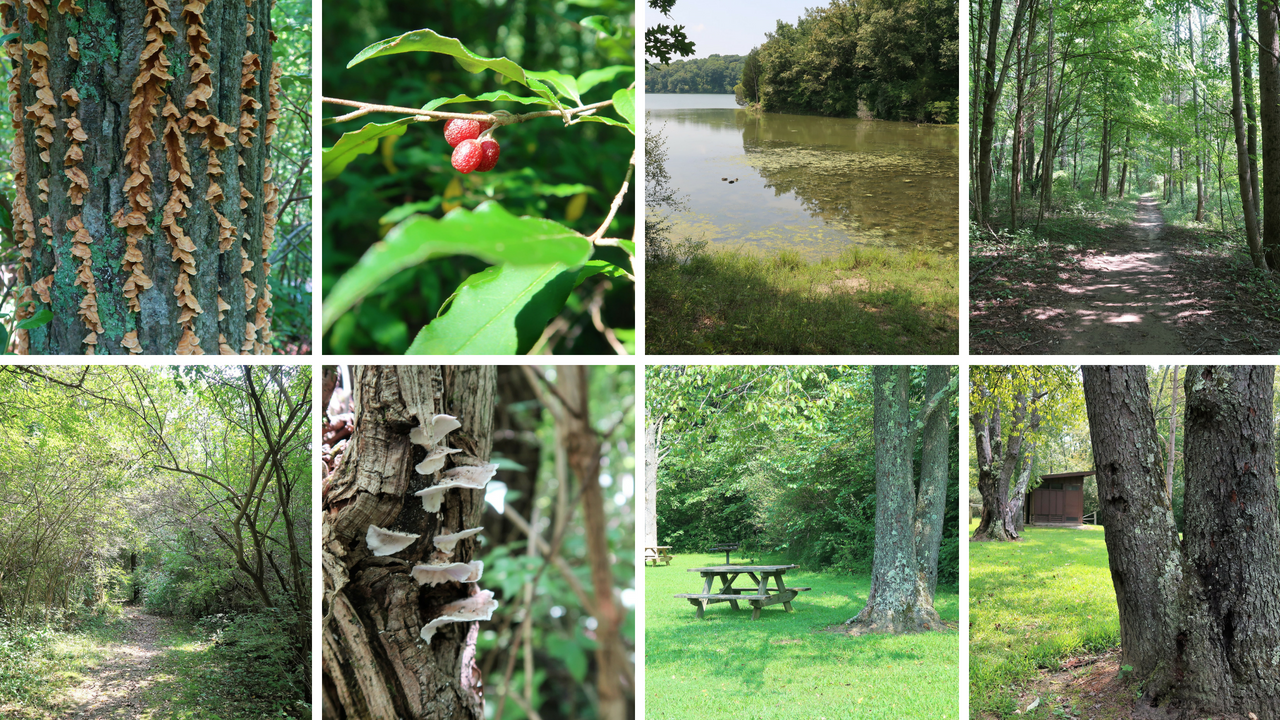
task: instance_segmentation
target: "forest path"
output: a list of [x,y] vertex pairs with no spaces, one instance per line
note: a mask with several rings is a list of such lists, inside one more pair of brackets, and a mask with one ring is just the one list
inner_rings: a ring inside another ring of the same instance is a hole
[[1081,261],[1079,279],[1057,286],[1068,298],[1051,306],[1031,307],[1027,312],[1030,317],[1048,324],[1059,339],[1054,354],[1115,354],[1126,355],[1189,354],[1176,328],[1179,304],[1192,295],[1173,269],[1173,259],[1163,238],[1164,221],[1157,199],[1144,195],[1138,202],[1134,222],[1127,228],[1118,229],[1109,245],[1102,252],[1092,253]]
[[156,678],[151,664],[165,651],[160,641],[161,631],[169,621],[127,605],[123,611],[129,623],[121,641],[110,645],[110,656],[99,665],[88,672],[86,680],[79,686],[68,690],[63,701],[67,718],[71,720],[98,720],[136,718],[146,714],[144,693]]

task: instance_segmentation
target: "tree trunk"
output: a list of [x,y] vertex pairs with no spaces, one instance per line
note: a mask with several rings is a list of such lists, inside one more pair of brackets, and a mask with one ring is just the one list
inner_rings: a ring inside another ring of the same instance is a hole
[[[924,426],[920,476],[920,488],[915,515],[916,554],[925,572],[929,598],[933,597],[936,591],[938,559],[945,508],[951,434],[949,410],[944,407],[936,410],[930,415]],[[930,398],[944,391],[950,382],[949,369],[945,366],[932,366],[927,367],[925,397]]]
[[978,473],[978,488],[983,500],[982,517],[972,539],[1006,541],[1019,538],[1009,507],[1012,475],[1024,455],[1024,441],[1027,434],[1036,432],[1040,423],[1040,415],[1033,405],[1042,395],[1030,397],[1023,393],[1017,397],[1008,438],[1002,439],[1002,419],[998,408],[987,413],[975,412],[970,419],[974,432]]
[[1172,504],[1173,490],[1173,480],[1175,464],[1178,393],[1178,378],[1179,366],[1174,364],[1171,388],[1171,401],[1169,419],[1169,433],[1166,458],[1165,488],[1166,496]]
[[645,510],[644,541],[646,545],[654,546],[659,545],[656,522],[657,475],[661,458],[658,453],[658,447],[661,437],[664,418],[660,418],[646,425],[645,466]]
[[[931,395],[917,418],[934,437],[926,440],[925,473],[921,495],[916,495],[912,467],[916,433],[912,431],[909,402],[910,384],[910,366],[873,366],[873,415],[876,474],[876,537],[871,588],[866,605],[860,613],[845,624],[857,624],[865,632],[894,633],[940,629],[941,621],[934,607],[928,568],[929,552],[919,553],[923,546],[940,536],[932,528],[934,523],[941,524],[941,515],[932,518],[932,513],[941,511],[945,503],[937,502],[934,494],[940,491],[945,494],[945,478],[939,491],[937,479],[939,451],[936,434],[946,429],[930,422],[936,413],[946,413],[946,368],[942,368],[942,391]],[[938,382],[937,371],[931,370],[926,384],[932,389]],[[941,447],[944,464],[946,442]],[[932,551],[936,561],[936,546]]]
[[1117,198],[1123,198],[1125,195],[1126,182],[1128,173],[1128,154],[1130,139],[1130,128],[1126,128],[1124,145],[1122,149],[1122,165],[1121,172],[1117,186]]
[[1241,59],[1244,69],[1244,98],[1246,113],[1248,119],[1247,134],[1247,144],[1249,159],[1249,179],[1254,215],[1255,227],[1259,225],[1259,185],[1257,136],[1258,120],[1253,100],[1254,94],[1252,45],[1253,41],[1248,29],[1249,14],[1240,12],[1237,7],[1237,13],[1240,23],[1241,38],[1244,43]]
[[994,168],[992,160],[992,151],[994,142],[997,110],[1013,52],[1018,43],[1023,22],[1029,6],[1034,5],[1035,0],[1017,0],[1010,32],[1010,39],[1005,51],[998,75],[996,71],[996,49],[999,41],[1002,0],[993,0],[986,40],[987,45],[983,71],[981,127],[979,136],[978,159],[979,195],[978,220],[984,221],[991,216],[990,191]]
[[1236,26],[1239,14],[1236,0],[1228,0],[1228,25],[1229,59],[1232,88],[1232,117],[1237,156],[1237,162],[1241,201],[1245,224],[1247,245],[1255,267],[1262,269],[1266,268],[1257,221],[1256,205],[1250,173],[1250,155],[1247,148],[1242,105],[1242,95],[1239,52]]
[[1101,177],[1101,194],[1103,199],[1107,199],[1109,193],[1110,181],[1110,159],[1111,155],[1110,138],[1111,123],[1108,117],[1104,115],[1103,120],[1103,126],[1101,142],[1102,146]]
[[1022,468],[1009,500],[1005,515],[1005,525],[1013,530],[1014,537],[1019,537],[1024,525],[1024,507],[1026,491],[1036,461],[1035,442],[1028,442],[1022,456]]
[[[478,526],[484,503],[484,490],[447,490],[438,513],[428,513],[411,493],[436,483],[433,476],[418,475],[413,467],[427,456],[425,449],[410,442],[410,431],[440,412],[455,416],[463,426],[445,436],[445,445],[462,451],[448,456],[452,465],[480,465],[489,461],[496,372],[493,367],[363,366],[353,368],[355,424],[342,461],[323,493],[322,550],[325,585],[325,618],[322,622],[324,718],[373,720],[483,718],[483,698],[475,650],[477,622],[445,624],[426,643],[418,634],[426,622],[440,615],[440,607],[476,592],[473,584],[420,585],[408,573],[414,563],[426,561],[434,550],[430,537]],[[369,525],[421,535],[410,547],[390,557],[372,556],[364,540]],[[452,561],[469,562],[477,545],[473,536],[457,543]]]
[[[1258,41],[1262,47],[1258,53],[1261,112],[1262,162],[1264,168],[1280,168],[1280,34],[1277,27],[1280,11],[1271,0],[1259,0],[1257,7],[1258,13]],[[1263,185],[1261,202],[1263,218],[1261,233],[1263,253],[1271,270],[1280,269],[1280,182],[1270,182]]]
[[557,367],[557,382],[562,400],[569,411],[564,414],[563,436],[568,454],[568,463],[579,479],[584,513],[585,536],[594,592],[594,616],[597,620],[595,657],[598,700],[598,717],[604,720],[624,720],[627,714],[622,678],[629,673],[625,650],[620,641],[619,629],[623,613],[615,601],[612,565],[607,537],[603,495],[599,480],[600,456],[600,439],[590,422],[586,367],[565,365]]
[[1145,367],[1083,367],[1084,389],[1099,486],[1100,509],[1121,623],[1122,662],[1132,666],[1143,687],[1142,703],[1179,706],[1182,718],[1228,713],[1274,718],[1280,711],[1280,592],[1280,526],[1276,514],[1278,495],[1275,480],[1272,401],[1274,369],[1268,366],[1188,367],[1186,373],[1186,410],[1184,451],[1186,472],[1186,531],[1180,543],[1164,484]]
[[269,352],[271,299],[266,258],[274,235],[276,197],[267,152],[278,113],[277,70],[272,61],[269,4],[227,1],[168,6],[163,0],[123,3],[112,0],[83,0],[83,11],[74,2],[6,4],[3,31],[20,35],[5,46],[16,68],[9,82],[11,112],[22,121],[13,140],[14,232],[21,254],[18,285],[25,286],[19,319],[50,309],[53,318],[44,326],[15,332],[14,351],[33,354],[126,353],[228,354]]

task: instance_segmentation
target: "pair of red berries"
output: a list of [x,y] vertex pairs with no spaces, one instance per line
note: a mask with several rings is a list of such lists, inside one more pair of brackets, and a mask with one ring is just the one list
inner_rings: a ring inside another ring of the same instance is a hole
[[492,127],[491,123],[485,121],[466,119],[452,119],[447,121],[444,127],[445,138],[454,149],[451,159],[452,167],[465,174],[473,171],[486,172],[494,168],[500,155],[500,145],[491,137],[479,138],[480,134]]

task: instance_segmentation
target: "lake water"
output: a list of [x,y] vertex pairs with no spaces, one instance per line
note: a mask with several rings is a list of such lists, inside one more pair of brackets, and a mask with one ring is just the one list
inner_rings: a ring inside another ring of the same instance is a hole
[[887,246],[903,249],[929,249],[948,254],[958,253],[959,223],[959,129],[906,123],[767,113],[754,117],[737,106],[732,95],[646,94],[649,127],[664,133],[672,184],[687,201],[688,211],[673,215],[673,237],[706,240],[718,249],[751,248],[761,251],[793,250],[810,259],[833,255],[852,245]]

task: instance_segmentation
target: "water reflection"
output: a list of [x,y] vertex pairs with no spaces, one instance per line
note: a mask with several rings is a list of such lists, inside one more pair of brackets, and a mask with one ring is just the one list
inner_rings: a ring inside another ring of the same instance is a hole
[[811,257],[833,254],[852,244],[885,245],[906,249],[925,248],[955,254],[959,230],[958,137],[957,129],[896,123],[775,114],[755,116],[738,109],[676,108],[650,110],[651,120],[665,127],[669,160],[667,168],[676,186],[689,197],[690,211],[673,218],[678,236],[691,236],[730,248],[744,245],[763,250],[791,249]]

